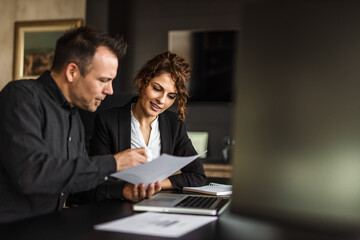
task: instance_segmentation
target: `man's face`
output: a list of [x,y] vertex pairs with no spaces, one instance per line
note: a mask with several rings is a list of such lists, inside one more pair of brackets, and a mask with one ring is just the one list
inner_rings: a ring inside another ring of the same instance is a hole
[[98,107],[101,103],[101,101],[105,99],[106,95],[112,95],[113,93],[112,82],[116,75],[117,74],[118,62],[117,56],[106,47],[100,46],[97,50],[91,63],[90,70],[86,76],[81,76],[80,72],[75,76],[70,89],[70,94],[71,104],[84,110],[94,112]]

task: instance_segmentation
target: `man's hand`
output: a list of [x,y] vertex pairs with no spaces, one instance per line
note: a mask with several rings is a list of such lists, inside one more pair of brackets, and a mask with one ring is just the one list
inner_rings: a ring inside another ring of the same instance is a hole
[[128,149],[124,151],[114,154],[114,157],[116,161],[116,170],[117,172],[145,163],[147,160],[147,154],[145,148],[139,148],[135,149]]
[[138,202],[146,198],[150,197],[161,190],[161,183],[162,182],[158,181],[154,184],[154,183],[149,184],[147,191],[145,185],[146,184],[134,185],[130,183],[126,183],[123,190],[123,195],[126,199],[134,202]]

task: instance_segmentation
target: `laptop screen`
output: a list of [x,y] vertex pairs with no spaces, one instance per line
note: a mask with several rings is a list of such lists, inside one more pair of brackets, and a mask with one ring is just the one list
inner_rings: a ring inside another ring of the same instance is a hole
[[236,145],[233,159],[234,169],[232,210],[237,213],[278,219],[302,224],[338,227],[360,227],[360,61],[360,36],[356,22],[360,22],[360,4],[355,1],[316,1],[245,1],[242,10],[242,37],[240,45],[237,80],[234,128]]

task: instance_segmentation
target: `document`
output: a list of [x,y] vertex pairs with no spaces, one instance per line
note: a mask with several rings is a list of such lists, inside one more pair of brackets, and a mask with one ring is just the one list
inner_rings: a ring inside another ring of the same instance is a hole
[[207,224],[216,220],[218,218],[214,216],[199,216],[195,215],[175,214],[163,213],[150,212],[142,213],[117,220],[93,226],[96,230],[107,231],[130,233],[135,234],[148,235],[162,237],[170,237],[174,238],[179,237],[189,232]]
[[187,191],[201,193],[212,195],[220,196],[225,195],[232,195],[232,185],[219,184],[213,183],[211,183],[208,185],[197,187],[183,187],[183,191]]
[[163,180],[171,175],[202,155],[208,151],[204,151],[203,153],[197,155],[184,157],[177,156],[173,156],[168,154],[163,153],[160,157],[153,160],[137,166],[115,173],[110,175],[114,177],[133,184],[139,184],[143,183],[146,185],[159,181]]

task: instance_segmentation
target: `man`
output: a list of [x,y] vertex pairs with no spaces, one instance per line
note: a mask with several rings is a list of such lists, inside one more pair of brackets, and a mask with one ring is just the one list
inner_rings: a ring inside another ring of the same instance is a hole
[[[62,209],[69,194],[90,190],[108,181],[108,174],[146,162],[146,153],[144,149],[134,149],[111,155],[89,157],[85,148],[84,131],[77,108],[91,111],[95,111],[105,97],[113,93],[112,82],[116,75],[118,66],[118,60],[125,54],[126,44],[120,39],[112,38],[100,31],[85,26],[66,33],[57,41],[53,64],[51,71],[47,71],[35,80],[24,80],[11,82],[0,92],[0,223],[13,221]],[[160,184],[150,184],[146,190],[144,185],[139,186],[121,183],[114,189],[116,197],[136,201],[152,195],[160,190]]]

